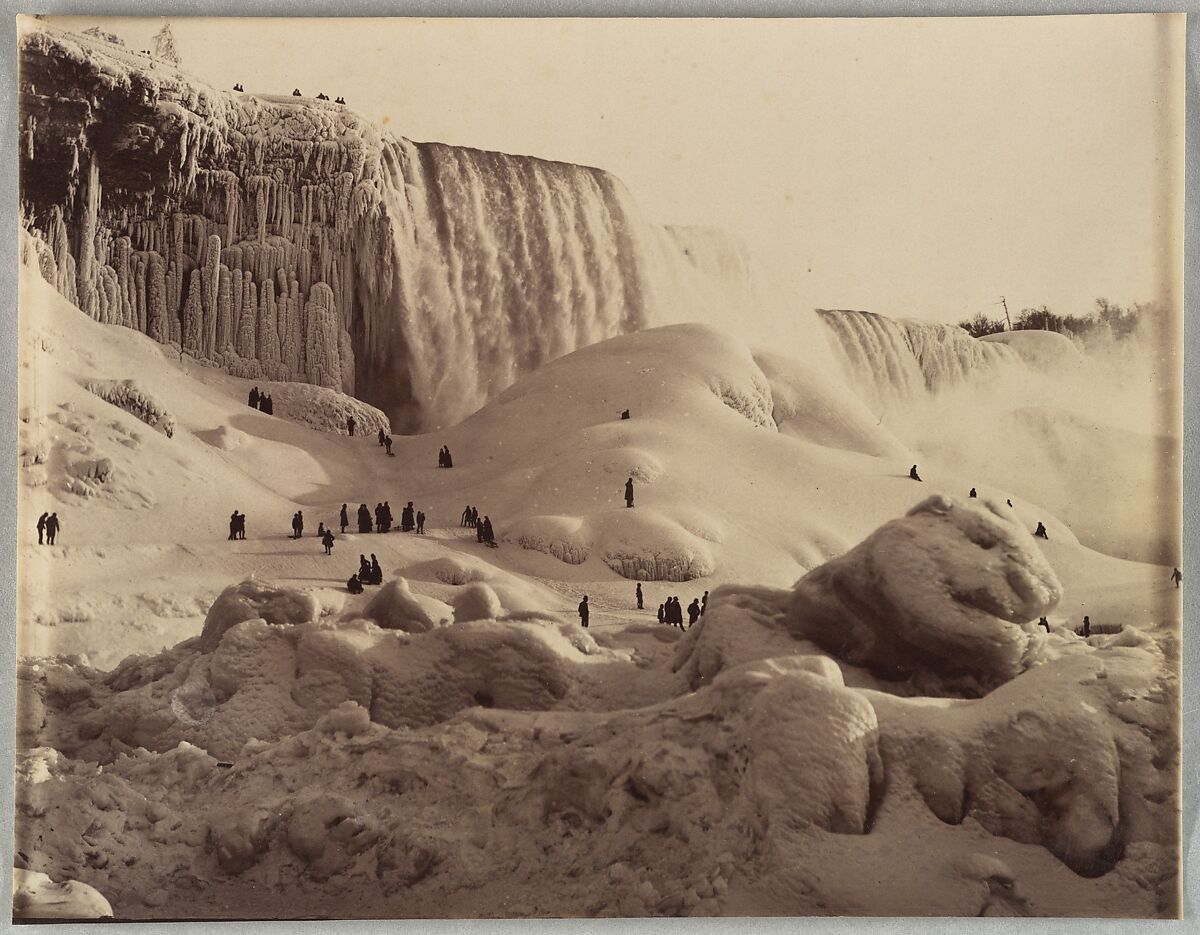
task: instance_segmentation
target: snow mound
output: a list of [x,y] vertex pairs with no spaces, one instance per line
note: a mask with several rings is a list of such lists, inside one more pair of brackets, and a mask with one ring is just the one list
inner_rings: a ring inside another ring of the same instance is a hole
[[228,425],[221,425],[208,433],[197,433],[197,435],[217,449],[228,452],[236,450],[246,444],[248,437],[245,433]]
[[1021,625],[1053,610],[1061,595],[1061,586],[1029,534],[999,508],[982,501],[957,501],[936,494],[917,505],[903,518],[889,522],[844,555],[825,563],[798,581],[791,593],[761,588],[721,588],[712,594],[705,617],[680,645],[675,665],[693,685],[705,682],[730,665],[774,655],[812,654],[818,646],[853,666],[863,667],[885,682],[907,682],[907,690],[978,695],[1004,683],[1028,667],[1032,629]]
[[353,417],[356,424],[356,435],[375,436],[381,428],[387,435],[392,433],[390,421],[381,410],[344,393],[314,384],[290,382],[268,382],[256,381],[255,385],[272,399],[272,414],[326,433],[346,434],[348,418]]
[[464,622],[494,619],[502,612],[502,606],[500,600],[493,589],[483,582],[477,582],[465,586],[454,598],[453,603],[454,618],[456,622]]
[[290,589],[278,588],[251,578],[225,589],[209,609],[199,641],[200,648],[209,651],[216,649],[226,631],[241,622],[258,618],[275,625],[297,624],[317,619],[320,614],[320,606],[311,594]]
[[114,380],[106,381],[92,380],[84,384],[85,389],[109,403],[133,415],[141,421],[170,438],[174,435],[176,426],[175,419],[143,389],[132,379],[118,381]]
[[93,886],[73,880],[57,883],[46,874],[15,868],[13,882],[13,918],[27,921],[40,920],[71,920],[109,918],[113,916],[112,906]]
[[1057,332],[1034,330],[1016,330],[1018,331],[1000,332],[982,336],[977,340],[1005,345],[1016,351],[1019,356],[1028,363],[1042,370],[1055,370],[1078,367],[1082,362],[1082,355],[1079,349],[1070,338]]
[[439,626],[447,625],[456,613],[441,601],[413,593],[407,581],[402,576],[387,582],[362,611],[362,616],[374,622],[383,629],[400,630],[411,633],[425,632]]
[[590,544],[583,532],[583,521],[579,517],[563,516],[530,516],[518,518],[507,526],[502,537],[505,541],[514,542],[522,548],[547,554],[566,564],[579,565],[586,561],[590,553]]

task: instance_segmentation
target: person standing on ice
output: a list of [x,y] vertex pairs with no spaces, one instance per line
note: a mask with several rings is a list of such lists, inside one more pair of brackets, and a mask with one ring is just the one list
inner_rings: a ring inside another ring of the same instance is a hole
[[909,477],[917,482],[922,480],[918,473],[916,463],[910,468]]
[[391,436],[385,436],[383,442],[385,450],[387,456],[394,456],[392,450],[392,446],[393,442]]
[[384,446],[385,433],[382,427],[378,431],[377,437],[379,446]]
[[365,503],[360,505],[357,512],[358,526],[359,533],[370,533],[372,528],[370,512]]
[[384,521],[385,525],[384,530],[385,533],[389,531],[393,521],[393,515],[391,510],[389,501],[385,500],[382,507]]
[[1039,521],[1033,535],[1047,540],[1048,542],[1048,536],[1046,528],[1043,523]]
[[[47,519],[49,514],[47,512],[43,512],[39,518],[37,523],[38,543],[40,545],[44,544],[43,540]],[[232,520],[231,522],[231,530],[230,539],[233,539],[232,528]]]
[[695,625],[701,614],[699,599],[694,598],[692,602],[688,607],[689,625],[689,629]]
[[1182,577],[1180,570],[1174,566],[1171,579],[1174,583],[1177,590],[1179,588]]
[[246,515],[235,511],[236,518],[236,538],[243,541],[246,537],[246,531],[245,527],[246,519]]
[[969,498],[977,498],[976,488],[972,487],[969,493]]
[[352,415],[347,417],[346,423],[348,431],[348,435],[352,437],[355,435],[356,421]]
[[423,535],[424,533],[425,515],[423,511],[418,511],[416,514],[416,532]]
[[347,506],[346,502],[341,505],[340,516],[341,533],[344,535],[349,524]]
[[331,530],[326,529],[321,541],[325,549],[325,555],[331,555],[332,549],[335,539]]
[[588,596],[584,595],[578,607],[578,612],[581,622],[583,628],[589,628],[589,613]]
[[382,585],[383,575],[375,554],[372,552],[370,565],[371,577],[371,583],[377,585]]
[[324,527],[323,522],[319,522],[317,533],[317,537],[320,539],[324,538],[326,531],[326,527]]
[[1089,617],[1086,614],[1083,619],[1083,626],[1079,632],[1082,637],[1087,638],[1091,636],[1091,626]]
[[471,516],[469,525],[472,527],[477,527],[479,522],[479,516],[478,511],[476,507],[472,506],[471,509]]
[[60,522],[55,511],[47,518],[45,527],[46,539],[46,543],[54,546],[57,533],[60,528]]
[[257,386],[254,386],[249,393],[248,404],[251,408],[258,408],[260,394]]
[[444,450],[444,459],[446,468],[453,468],[453,459],[448,446],[445,446],[443,450]]
[[630,476],[626,482],[624,495],[625,497],[627,508],[632,508],[634,504],[633,479]]
[[491,522],[489,517],[485,516],[482,521],[483,537],[483,541],[491,547],[497,547]]
[[402,510],[401,527],[401,532],[411,532],[415,527],[415,513],[412,501],[408,501],[406,505]]
[[1048,620],[1045,616],[1039,617],[1038,625],[1043,627],[1048,634],[1050,631]]
[[700,614],[702,618],[706,611],[707,604],[709,592],[706,590],[703,594],[701,601],[701,605]]
[[464,510],[461,517],[460,524],[461,527],[469,527],[470,525],[471,507],[468,505]]
[[302,511],[297,511],[293,523],[293,527],[295,531],[295,538],[298,539],[302,537],[303,527],[303,516]]
[[643,609],[643,595],[641,583],[639,581],[636,585],[636,597],[637,609]]
[[657,617],[659,624],[663,624],[665,620],[666,613],[664,604],[660,604],[657,611]]

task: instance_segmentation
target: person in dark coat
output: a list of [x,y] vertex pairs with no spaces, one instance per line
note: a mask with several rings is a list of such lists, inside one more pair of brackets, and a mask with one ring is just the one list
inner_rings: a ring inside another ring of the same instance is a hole
[[684,629],[683,622],[683,609],[680,603],[678,596],[671,596],[671,619],[673,624],[677,626],[682,630]]
[[689,619],[688,621],[689,627],[694,626],[701,614],[701,610],[699,600],[694,598],[687,610]]
[[643,609],[643,595],[641,583],[639,581],[636,585],[635,595],[636,599],[637,609]]
[[394,456],[392,450],[392,446],[393,442],[391,436],[385,436],[383,444],[384,444],[385,450],[387,456]]
[[341,506],[340,515],[339,520],[340,518],[341,533],[344,535],[349,524],[347,505],[348,504],[344,503]]
[[477,527],[479,520],[479,516],[478,511],[476,507],[472,506],[471,509],[471,516],[469,525],[472,527]]
[[1034,532],[1034,536],[1048,540],[1048,536],[1047,531],[1043,523],[1039,521]]
[[1007,504],[1009,507],[1013,507],[1013,505],[1011,499],[1006,499]]
[[578,606],[578,612],[581,622],[582,628],[588,628],[589,624],[589,608],[587,595],[584,595],[582,600]]
[[394,520],[389,501],[385,500],[382,506],[382,510],[384,522],[384,533],[389,532],[392,524]]
[[237,525],[238,511],[236,510],[231,514],[229,522],[229,533],[228,540],[235,540],[237,537]]
[[969,498],[977,498],[976,488],[972,487],[969,493]]
[[1079,632],[1082,637],[1087,638],[1091,636],[1091,626],[1089,617],[1086,614],[1083,619],[1083,626]]
[[461,527],[468,527],[470,524],[471,507],[468,505],[464,510],[461,517],[460,524]]
[[319,522],[318,530],[316,534],[319,539],[323,539],[326,533],[326,529],[323,524],[323,522]]
[[1039,617],[1038,625],[1043,627],[1048,634],[1050,631],[1048,620],[1045,616]]
[[447,445],[443,449],[444,451],[444,459],[446,468],[453,468],[453,461],[452,456]]
[[248,402],[249,406],[257,409],[259,404],[260,394],[257,386],[254,386],[249,393]]
[[419,534],[424,534],[425,514],[421,511],[416,512],[416,532]]
[[1174,583],[1177,590],[1179,588],[1182,577],[1181,571],[1176,567],[1174,566],[1171,579]]
[[60,528],[60,522],[55,511],[47,518],[45,527],[46,543],[54,546],[57,534]]
[[370,511],[366,504],[360,504],[358,511],[358,525],[360,533],[370,533],[372,530],[372,521]]
[[701,606],[700,613],[703,618],[706,611],[707,604],[709,592],[706,590],[703,594],[701,601]]
[[497,543],[496,542],[491,522],[489,517],[485,516],[482,522],[484,532],[483,533],[483,539],[489,546],[496,547]]
[[446,468],[445,449],[444,447],[439,449],[438,456],[438,468]]
[[382,503],[378,503],[374,509],[374,519],[376,531],[379,533],[385,532],[384,525]]
[[477,538],[477,543],[484,543],[484,527],[482,522],[476,522],[475,526],[476,530]]
[[371,575],[371,583],[375,585],[382,585],[383,576],[381,568],[374,553],[372,553],[370,565]]
[[347,590],[353,594],[362,594],[364,589],[359,577],[357,574],[352,574],[347,582]]
[[262,411],[269,415],[273,415],[273,397],[269,395],[266,395],[260,399],[260,407]]
[[921,478],[918,473],[916,463],[910,469],[909,476],[912,480],[921,481]]
[[335,539],[331,530],[326,529],[321,541],[324,546],[326,555],[331,555],[332,549]]
[[384,440],[386,436],[384,431],[382,427],[378,431],[377,437],[379,446],[384,446]]
[[658,608],[657,615],[658,622],[662,625],[665,621],[666,612],[664,604],[660,604]]
[[406,505],[402,510],[401,527],[401,532],[411,532],[415,527],[415,518],[413,505],[412,501],[408,501]]
[[624,492],[627,508],[633,508],[634,503],[633,480],[630,476],[626,483]]
[[[38,543],[40,545],[44,544],[44,535],[46,523],[49,514],[47,512],[43,512],[39,518],[37,523]],[[231,521],[231,528],[230,539],[233,539],[232,526],[232,519]]]
[[246,515],[238,513],[235,511],[237,518],[236,538],[243,541],[246,537],[246,530],[245,526],[246,522]]
[[348,436],[354,436],[355,432],[356,422],[352,415],[347,417],[346,423],[348,431]]
[[621,416],[620,415],[621,420],[626,420],[630,419],[630,409],[626,409],[622,411]]
[[293,527],[295,534],[294,538],[298,539],[302,537],[303,527],[303,518],[302,511],[297,511],[293,520]]
[[293,96],[298,97],[302,96],[300,91],[298,88],[293,90],[292,95]]
[[360,567],[357,575],[363,584],[368,584],[370,580],[371,570],[371,565],[364,555],[360,553]]

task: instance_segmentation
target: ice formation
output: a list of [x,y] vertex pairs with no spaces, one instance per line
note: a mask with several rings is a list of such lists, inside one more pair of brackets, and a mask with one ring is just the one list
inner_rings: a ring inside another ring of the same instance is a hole
[[342,105],[304,98],[262,97],[213,89],[160,62],[158,67],[116,46],[40,23],[21,39],[22,181],[27,238],[21,248],[50,284],[98,321],[130,327],[246,379],[308,382],[353,394],[383,409],[402,432],[457,421],[522,374],[571,350],[667,317],[665,298],[721,309],[750,301],[747,258],[715,232],[657,228],[643,221],[621,183],[600,169],[402,139],[383,134]]

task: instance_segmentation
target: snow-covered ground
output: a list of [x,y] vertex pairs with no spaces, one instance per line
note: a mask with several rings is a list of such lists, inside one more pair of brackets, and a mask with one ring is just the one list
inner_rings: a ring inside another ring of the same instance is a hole
[[[948,441],[942,452],[878,419],[843,385],[778,347],[764,354],[709,326],[677,325],[608,339],[529,373],[462,423],[436,435],[397,437],[390,459],[374,439],[337,432],[349,410],[374,427],[369,407],[327,389],[275,385],[274,417],[246,406],[250,383],[201,364],[134,331],[92,322],[27,268],[22,272],[17,850],[23,912],[77,895],[81,911],[108,903],[117,917],[353,917],[751,914],[1172,915],[1176,910],[1178,596],[1166,567],[1125,561],[1079,543],[1121,545],[1111,523],[1080,524],[1076,496],[1099,512],[1151,448],[1178,443],[1150,435],[1104,442],[1137,455],[1110,462],[1099,487],[1062,476],[1062,444],[1103,435],[1050,409],[1015,416],[1029,446],[1017,497]],[[355,534],[356,508],[387,500],[396,519],[407,501],[426,514],[426,533]],[[654,610],[671,594],[685,606],[708,590],[708,612],[688,633],[657,624]],[[344,588],[361,555],[377,556],[387,584],[355,597]],[[490,550],[459,522],[467,504],[492,518],[500,548]],[[320,521],[333,527],[345,502],[352,524],[327,557],[314,534]],[[973,439],[971,449],[1015,458],[1000,426]],[[38,546],[35,524],[44,511],[63,520],[57,544]],[[247,538],[227,539],[232,511],[247,514]],[[580,628],[575,607],[588,594],[590,628]],[[1074,633],[1086,613],[1098,632],[1086,641]],[[304,512],[305,537],[290,538],[295,511]],[[437,467],[440,446],[450,446],[454,469]],[[625,508],[625,480],[634,479],[635,508]],[[48,881],[80,883],[65,896]],[[924,483],[907,478],[918,459]]]

